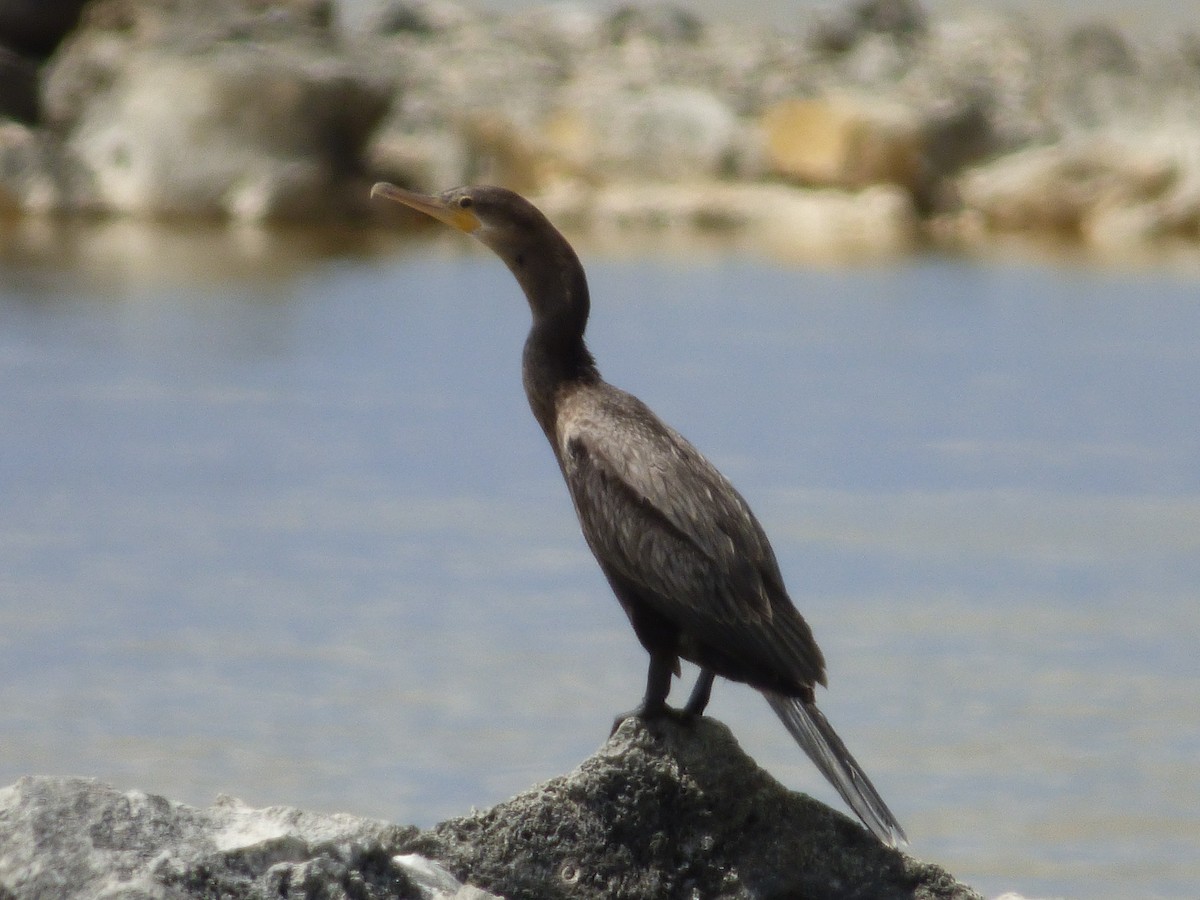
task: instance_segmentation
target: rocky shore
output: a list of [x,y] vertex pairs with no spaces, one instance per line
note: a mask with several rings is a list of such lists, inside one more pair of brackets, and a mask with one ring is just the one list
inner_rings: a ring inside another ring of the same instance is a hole
[[685,5],[553,4],[502,16],[445,0],[383,0],[365,20],[345,25],[335,0],[218,0],[204,5],[158,0],[0,0],[0,217],[71,216],[225,220],[240,223],[374,221],[403,214],[367,203],[369,184],[384,179],[425,190],[487,180],[533,195],[552,216],[578,227],[744,229],[783,243],[902,249],[921,242],[972,243],[1003,233],[1053,235],[1102,248],[1200,239],[1200,31],[1141,43],[1096,20],[1053,32],[983,9],[935,19],[915,0],[861,0],[840,12],[797,22],[792,32],[700,19]]
[[628,722],[574,772],[551,780],[493,808],[421,830],[342,814],[321,814],[281,807],[254,809],[228,797],[202,810],[138,791],[122,792],[88,779],[30,777],[0,791],[0,898],[29,900],[119,897],[129,900],[246,900],[275,897],[345,900],[484,900],[501,896],[513,900],[725,898],[809,897],[886,900],[980,900],[980,896],[938,867],[882,846],[855,822],[801,794],[786,791],[741,751],[726,726],[705,718],[693,724]]

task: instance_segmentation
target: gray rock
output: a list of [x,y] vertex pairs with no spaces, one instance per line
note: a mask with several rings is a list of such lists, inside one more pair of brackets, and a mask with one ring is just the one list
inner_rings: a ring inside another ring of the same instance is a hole
[[[1025,150],[963,173],[957,184],[965,208],[989,231],[1034,231],[1069,235],[1098,246],[1138,245],[1159,238],[1195,238],[1200,232],[1200,143],[1183,139],[1171,144],[1143,140],[1137,135],[1110,136]],[[1179,152],[1190,144],[1190,156]]]
[[27,123],[36,122],[40,116],[40,107],[37,65],[33,60],[23,56],[10,49],[0,45],[0,119],[11,118]]
[[381,0],[368,10],[360,27],[369,32],[381,35],[394,35],[404,33],[425,37],[432,37],[469,23],[471,16],[466,10],[449,0]]
[[41,57],[48,55],[77,22],[84,0],[0,0],[0,46],[8,47],[23,55]]
[[142,900],[219,897],[235,900],[273,896],[322,897],[337,900],[425,897],[392,857],[392,849],[415,830],[345,815],[320,815],[283,807],[255,810],[227,797],[204,811],[137,791],[121,792],[87,779],[26,778],[0,792],[0,894],[29,900],[116,897]]
[[454,874],[509,898],[743,898],[800,897],[929,900],[978,900],[978,895],[940,869],[882,846],[855,822],[804,795],[789,792],[747,758],[725,726],[708,718],[689,724],[666,721],[651,725],[628,719],[603,748],[571,774],[551,781],[484,812],[443,823],[414,839],[407,848],[442,863]]
[[64,42],[45,68],[43,97],[48,119],[58,130],[70,130],[93,100],[105,100],[122,76],[127,58],[145,53],[200,57],[212,51],[212,66],[224,65],[223,48],[261,49],[275,56],[289,54],[299,60],[327,59],[344,56],[333,27],[330,0],[208,0],[203,4],[179,3],[174,0],[92,0],[79,27]]
[[80,185],[86,182],[86,176],[64,152],[60,144],[44,130],[14,121],[0,121],[0,213],[12,215],[22,213],[50,213],[66,209],[87,210],[86,196],[77,193]]
[[42,102],[50,134],[83,177],[69,190],[61,186],[62,210],[86,209],[139,217],[231,218],[241,220],[310,219],[360,212],[365,208],[365,144],[391,104],[394,86],[388,76],[372,74],[342,51],[332,30],[332,5],[326,0],[222,0],[202,7],[156,0],[102,0],[88,10],[84,25],[66,41],[44,71]]
[[1082,71],[1090,73],[1104,72],[1126,74],[1135,74],[1139,68],[1135,50],[1121,33],[1114,27],[1101,22],[1088,22],[1075,27],[1066,37],[1065,48],[1068,59]]
[[577,84],[564,93],[559,121],[573,119],[580,136],[573,141],[575,148],[587,147],[587,158],[578,160],[580,167],[605,178],[619,178],[623,173],[638,172],[641,179],[666,182],[716,178],[733,168],[745,141],[734,113],[712,94],[695,88],[661,86],[635,90],[616,89],[599,95],[586,84]]
[[837,55],[848,52],[868,35],[884,35],[901,42],[913,41],[923,36],[928,26],[927,14],[918,0],[860,0],[860,2],[847,4],[833,12],[818,15],[809,32],[809,42],[821,53]]
[[913,199],[899,186],[877,185],[858,191],[804,189],[780,183],[752,184],[736,183],[660,185],[640,183],[615,183],[591,190],[566,189],[537,196],[538,204],[552,219],[573,230],[586,231],[593,241],[628,232],[651,234],[655,242],[667,242],[679,236],[686,240],[704,233],[736,234],[760,251],[787,259],[834,260],[877,258],[910,252],[920,239]]
[[605,24],[608,40],[619,45],[635,39],[649,40],[665,44],[694,44],[702,39],[705,27],[701,19],[683,5],[664,3],[622,4],[611,13]]
[[468,143],[462,135],[451,129],[417,129],[383,128],[371,142],[367,158],[370,169],[378,179],[408,186],[427,193],[435,193],[445,189],[447,185],[459,185],[469,180],[470,160]]
[[28,900],[115,898],[126,900],[245,900],[280,897],[332,900],[472,900],[536,898],[760,898],[794,896],[920,900],[978,900],[978,895],[942,870],[882,846],[857,823],[803,795],[786,791],[743,754],[725,725],[706,719],[691,724],[626,722],[600,751],[567,776],[556,778],[487,811],[445,822],[425,832],[347,815],[322,815],[284,807],[253,809],[226,797],[208,809],[197,809],[137,791],[121,792],[87,779],[25,778],[0,792],[0,897]]
[[[895,185],[906,192],[920,228],[937,240],[961,226],[1069,230],[1104,241],[1194,238],[1200,166],[1200,41],[1183,38],[1156,48],[1100,23],[1059,35],[1010,16],[974,11],[929,16],[917,0],[858,0],[809,37],[741,24],[698,20],[685,4],[630,5],[608,13],[569,3],[511,14],[481,12],[451,0],[383,0],[358,29],[339,30],[332,0],[95,0],[41,72],[29,58],[0,52],[0,112],[38,126],[32,135],[9,130],[0,139],[0,203],[9,213],[106,213],[132,217],[216,218],[250,222],[396,216],[366,202],[368,184],[385,179],[432,192],[457,183],[495,181],[538,196],[583,196],[574,207],[605,212],[590,196],[635,185],[673,184],[720,197],[722,183],[763,184],[781,176],[807,188]],[[1106,193],[1100,207],[1079,196],[1092,181],[1072,175],[1070,163],[1038,175],[1021,153],[1056,146],[1077,157],[1078,150],[1125,144],[1169,164],[1171,184]],[[780,163],[772,111],[827,110],[830,116],[792,116],[783,137],[805,153]],[[1022,168],[1036,175],[1028,201],[1002,196]],[[0,10],[29,10],[30,0],[0,0]],[[887,215],[899,207],[891,202],[858,206]],[[719,222],[745,219],[737,209],[715,212]]]
[[311,218],[336,211],[345,198],[344,181],[355,178],[366,139],[388,107],[390,88],[367,78],[341,59],[296,54],[291,48],[220,44],[198,54],[149,49],[124,55],[107,94],[92,97],[66,141],[66,148],[90,175],[97,205],[111,212],[141,216],[228,217],[244,221]]

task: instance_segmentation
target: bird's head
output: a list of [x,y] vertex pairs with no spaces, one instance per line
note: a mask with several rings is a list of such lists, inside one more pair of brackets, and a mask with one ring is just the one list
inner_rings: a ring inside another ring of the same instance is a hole
[[523,245],[545,241],[547,232],[554,232],[553,227],[538,209],[518,194],[504,188],[489,186],[457,187],[437,195],[426,195],[406,190],[381,181],[372,187],[371,196],[391,200],[417,210],[478,239],[507,261],[524,249]]
[[458,187],[436,195],[419,194],[382,181],[374,185],[370,196],[397,202],[419,211],[476,238],[503,260],[522,286],[536,316],[547,316],[568,311],[581,320],[586,320],[587,308],[586,284],[580,264],[570,245],[538,209],[519,194],[504,188],[489,186]]
[[469,234],[474,234],[484,225],[476,209],[476,190],[469,188],[457,188],[438,195],[427,195],[406,190],[385,182],[378,182],[371,190],[371,198],[382,198],[397,202],[428,215],[444,223]]

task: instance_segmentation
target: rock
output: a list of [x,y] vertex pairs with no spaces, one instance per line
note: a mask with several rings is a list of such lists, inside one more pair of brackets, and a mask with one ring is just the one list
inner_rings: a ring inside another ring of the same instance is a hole
[[141,42],[167,42],[189,37],[208,40],[292,37],[302,34],[312,37],[328,36],[334,24],[334,0],[207,0],[202,5],[170,0],[90,0],[85,9],[81,31],[92,32],[97,30],[120,31]]
[[943,871],[882,846],[855,822],[805,796],[787,791],[745,756],[725,726],[708,718],[688,725],[669,721],[651,725],[628,719],[601,750],[568,776],[557,778],[489,810],[439,825],[415,838],[408,848],[440,862],[458,876],[514,900],[525,898],[747,898],[798,897],[939,900],[979,898]]
[[22,213],[49,213],[63,209],[86,210],[87,200],[74,192],[84,176],[62,150],[60,145],[43,130],[22,123],[0,121],[0,214],[16,215]]
[[467,24],[470,20],[469,14],[462,8],[449,0],[385,0],[369,10],[363,25],[364,29],[377,35],[392,35],[404,33],[426,37],[430,37]]
[[750,209],[755,217],[749,232],[759,246],[785,258],[816,258],[881,257],[910,252],[919,243],[920,225],[913,197],[904,188],[880,184],[859,191],[817,190],[763,191],[762,198],[752,203]]
[[1067,56],[1075,66],[1086,72],[1103,72],[1125,74],[1135,74],[1139,68],[1135,52],[1124,36],[1115,28],[1101,22],[1091,22],[1076,26],[1065,38],[1065,48]]
[[1057,125],[1045,120],[1045,50],[1040,37],[1019,22],[996,14],[975,13],[965,17],[933,23],[923,41],[919,60],[892,84],[879,90],[884,97],[911,110],[926,138],[926,166],[931,179],[952,177],[962,166],[1036,143],[1053,140]]
[[920,127],[905,107],[850,97],[830,97],[810,100],[789,100],[767,109],[762,120],[769,162],[774,172],[804,184],[860,188],[871,184],[888,183],[901,185],[915,191],[922,173],[923,142]]
[[610,14],[604,25],[608,40],[615,44],[621,44],[634,40],[647,40],[665,44],[693,44],[701,40],[704,34],[704,23],[684,5],[663,3],[621,5]]
[[375,71],[388,73],[398,86],[388,113],[375,130],[364,152],[374,178],[391,180],[420,189],[435,190],[490,177],[503,182],[504,175],[492,176],[493,171],[515,171],[528,181],[527,165],[537,166],[541,150],[537,126],[564,75],[556,46],[545,44],[546,32],[516,28],[515,19],[495,22],[463,13],[461,19],[443,10],[443,4],[403,4],[415,15],[429,13],[428,23],[364,35],[358,52],[371,60]]
[[896,41],[911,42],[925,35],[928,25],[927,15],[918,0],[859,0],[861,2],[849,4],[833,13],[820,15],[809,31],[809,42],[820,52],[830,54],[842,54],[852,49],[868,35],[885,35]]
[[712,94],[694,87],[658,86],[642,89],[619,89],[601,94],[580,83],[562,92],[559,110],[548,132],[550,149],[558,156],[574,160],[576,168],[602,179],[635,172],[643,179],[671,182],[717,177],[732,168],[744,141],[740,125],[731,110]]
[[464,184],[469,167],[469,150],[462,136],[449,129],[424,129],[407,131],[399,129],[382,129],[372,140],[367,149],[367,166],[377,179],[408,186],[412,189],[435,194],[450,185]]
[[852,12],[862,29],[870,32],[886,34],[898,39],[912,40],[924,35],[928,26],[927,15],[919,0],[861,0]]
[[228,217],[240,220],[311,219],[338,211],[344,200],[344,182],[360,171],[362,147],[387,108],[391,91],[337,59],[297,54],[279,46],[243,46],[231,43],[211,46],[200,54],[147,49],[124,55],[107,93],[92,98],[65,142],[67,149],[90,175],[96,203],[110,212],[145,217]]
[[41,97],[44,119],[60,134],[69,133],[78,123],[94,98],[104,98],[112,89],[120,74],[125,57],[131,52],[131,43],[125,35],[106,30],[76,33],[42,73]]
[[[1029,143],[1047,130],[1039,115],[1038,46],[1023,29],[1008,19],[990,14],[929,22],[913,20],[897,33],[884,28],[862,31],[852,48],[816,65],[801,89],[765,105],[761,116],[770,169],[781,176],[807,184],[859,187],[868,184],[898,184],[909,190],[923,215],[942,209],[946,182],[965,166]],[[906,20],[899,5],[893,12],[899,22]]]
[[723,30],[711,33],[685,10],[669,7],[620,9],[605,18],[573,7],[555,7],[493,20],[480,18],[431,37],[404,31],[375,45],[374,56],[398,73],[402,94],[373,141],[370,158],[379,160],[416,159],[418,174],[436,167],[420,161],[430,145],[421,138],[433,132],[444,147],[447,137],[457,137],[463,152],[449,155],[467,162],[461,178],[429,187],[464,181],[492,180],[517,189],[543,191],[561,177],[591,184],[631,176],[673,181],[761,173],[752,122],[740,113],[751,85],[759,84],[755,41],[731,39]]
[[372,74],[339,51],[331,31],[333,7],[328,0],[221,0],[201,8],[164,0],[97,0],[85,13],[83,25],[62,46],[43,72],[43,103],[47,132],[82,178],[57,190],[64,201],[57,211],[87,210],[138,217],[230,218],[242,221],[313,219],[359,213],[365,208],[364,147],[391,103],[394,87],[389,78]]
[[805,796],[787,791],[746,757],[724,725],[706,718],[692,723],[626,721],[602,748],[571,774],[554,779],[489,810],[441,823],[426,831],[345,815],[322,815],[284,807],[253,809],[227,797],[202,810],[136,791],[121,792],[87,779],[26,778],[0,792],[0,897],[65,900],[106,897],[134,900],[258,900],[265,897],[304,897],[313,900],[471,900],[539,898],[724,898],[730,900],[792,896],[910,900],[980,900],[978,895],[939,868],[880,845],[861,825]]
[[219,897],[236,900],[266,897],[323,897],[332,900],[381,900],[385,898],[454,897],[455,891],[428,892],[417,887],[429,878],[392,859],[394,849],[416,831],[345,815],[322,815],[281,807],[255,810],[227,797],[203,811],[138,791],[121,792],[87,779],[26,778],[0,792],[0,894],[29,900],[116,897],[144,900]]
[[1081,236],[1096,243],[1109,244],[1135,238],[1143,239],[1173,232],[1179,234],[1196,230],[1195,177],[1185,178],[1183,161],[1134,143],[1096,141],[1069,146],[1053,146],[1027,150],[965,173],[957,185],[964,206],[981,219],[985,227],[997,231],[1047,231]]
[[0,46],[7,47],[21,55],[42,58],[50,54],[62,39],[76,24],[85,0],[0,0]]
[[[0,206],[10,214],[80,213],[265,222],[400,216],[366,201],[369,183],[385,179],[428,191],[487,180],[542,196],[605,228],[618,223],[774,224],[787,245],[810,237],[822,249],[864,230],[860,245],[903,246],[918,228],[937,239],[958,229],[1045,229],[1103,243],[1192,237],[1200,172],[1199,41],[1182,36],[1173,48],[1144,46],[1110,25],[1086,24],[1061,35],[1009,16],[978,11],[930,16],[917,0],[857,0],[804,37],[734,22],[700,21],[685,3],[625,4],[609,12],[567,3],[513,14],[480,11],[452,0],[382,0],[359,29],[338,29],[333,0],[92,0],[48,62],[0,46],[0,113],[36,129],[0,134]],[[25,48],[57,41],[79,3],[0,0],[0,40],[30,23],[29,9],[47,9],[48,38],[13,38]],[[806,198],[794,186],[818,188]]]
[[912,249],[918,237],[918,223],[912,198],[902,189],[882,184],[856,192],[833,189],[809,190],[782,184],[747,184],[708,182],[674,185],[623,182],[590,189],[565,185],[536,198],[541,208],[556,222],[577,229],[589,229],[594,233],[655,230],[696,234],[708,231],[736,232],[759,249],[787,258],[837,258],[890,255]]
[[1049,113],[1057,125],[1061,136],[1069,140],[1082,132],[1100,130],[1135,121],[1161,106],[1164,98],[1175,91],[1162,91],[1157,83],[1168,63],[1165,59],[1154,60],[1144,74],[1138,51],[1128,39],[1113,27],[1098,22],[1079,26],[1048,47],[1045,70],[1042,75]]
[[22,56],[10,49],[0,45],[0,119],[9,118],[32,124],[40,118],[38,66],[32,59]]

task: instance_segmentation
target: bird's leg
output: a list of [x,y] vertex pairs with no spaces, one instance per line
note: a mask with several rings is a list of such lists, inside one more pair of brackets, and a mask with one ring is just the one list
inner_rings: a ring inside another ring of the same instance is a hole
[[683,711],[685,715],[693,717],[702,715],[710,699],[715,676],[711,670],[701,669],[700,673]]
[[617,716],[610,734],[615,732],[626,719],[632,717],[648,720],[664,716],[669,713],[666,701],[671,685],[671,680],[677,665],[677,657],[672,653],[661,651],[651,651],[647,679],[646,692],[640,705],[635,709]]

